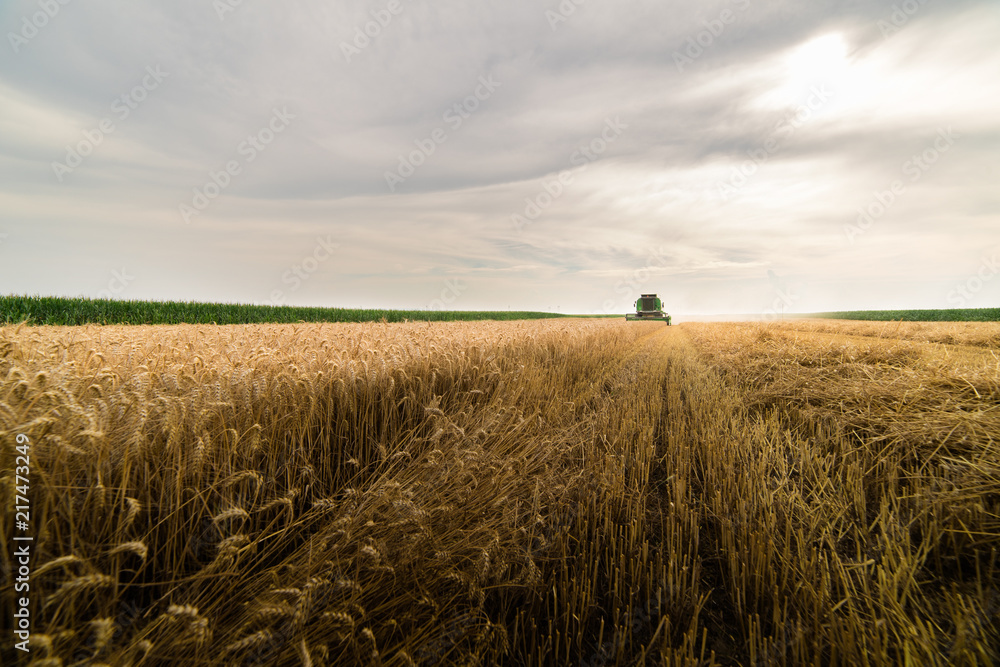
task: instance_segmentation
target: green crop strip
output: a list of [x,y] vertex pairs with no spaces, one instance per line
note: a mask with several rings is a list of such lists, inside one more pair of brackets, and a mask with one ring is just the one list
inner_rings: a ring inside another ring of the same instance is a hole
[[880,321],[930,321],[953,322],[989,322],[1000,321],[1000,308],[983,308],[981,309],[906,310],[885,310],[845,311],[808,314],[800,317],[811,317],[827,319],[834,319]]
[[0,323],[8,324],[51,325],[117,324],[143,325],[160,324],[238,324],[310,322],[437,321],[517,320],[563,317],[552,313],[523,311],[435,311],[329,308],[320,308],[221,303],[135,301],[28,296],[0,296]]

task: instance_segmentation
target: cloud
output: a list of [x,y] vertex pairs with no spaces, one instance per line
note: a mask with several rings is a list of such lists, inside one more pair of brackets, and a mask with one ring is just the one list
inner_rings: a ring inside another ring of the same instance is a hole
[[[468,281],[455,306],[547,308],[550,290],[565,294],[563,310],[598,311],[631,305],[637,271],[647,278],[639,288],[665,292],[685,309],[758,312],[774,299],[768,270],[800,288],[796,309],[945,305],[946,287],[979,265],[979,250],[995,239],[997,200],[992,175],[998,143],[1000,57],[994,47],[1000,16],[993,3],[867,3],[728,0],[707,3],[587,2],[553,22],[559,2],[423,3],[403,0],[387,15],[388,2],[321,3],[315,0],[282,6],[245,2],[220,15],[211,3],[183,0],[176,3],[69,3],[25,44],[0,58],[0,185],[1,279],[10,291],[95,295],[112,269],[137,268],[125,297],[268,301],[288,268],[326,234],[338,238],[344,253],[286,296],[294,303],[421,307],[436,297],[445,278]],[[54,167],[108,118],[116,127],[61,182]],[[168,76],[122,119],[113,106],[141,84],[150,68],[161,68]],[[24,0],[0,8],[0,28],[16,35],[38,5]],[[859,235],[849,231],[897,180],[906,187]],[[940,131],[950,128],[958,138],[914,179],[912,160],[933,149]],[[180,211],[223,179],[228,184],[186,223]],[[266,138],[276,109],[294,117],[259,150],[244,148]],[[401,159],[413,170],[390,189],[386,173],[402,174]],[[604,134],[609,122],[626,126],[610,142]],[[219,177],[235,160],[239,173]]]

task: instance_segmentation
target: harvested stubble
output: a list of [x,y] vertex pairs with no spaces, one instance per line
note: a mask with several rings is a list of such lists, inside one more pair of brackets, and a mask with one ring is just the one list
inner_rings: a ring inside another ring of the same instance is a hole
[[[751,423],[772,432],[752,438],[757,447],[745,454],[758,462],[728,479],[743,487],[736,495],[754,507],[753,532],[737,542],[739,558],[728,557],[734,575],[750,564],[751,576],[760,576],[749,612],[761,615],[756,623],[777,636],[783,652],[791,646],[800,660],[852,664],[989,665],[1000,661],[1000,578],[996,570],[1000,529],[1000,361],[992,350],[915,342],[913,332],[858,338],[857,323],[823,325],[828,334],[818,336],[815,324],[795,322],[777,325],[702,325],[687,329],[703,354],[739,389]],[[938,337],[930,326],[917,340],[934,340]],[[961,338],[973,337],[979,326],[959,332]],[[941,332],[956,333],[955,325],[940,325]],[[735,586],[738,597],[747,595],[746,587]]]
[[871,337],[887,340],[905,340],[909,341],[972,346],[994,349],[1000,348],[1000,322],[972,322],[956,323],[952,322],[868,321],[856,321],[813,319],[793,320],[787,325],[802,333],[819,333]]
[[[7,460],[17,432],[33,440],[33,499],[39,549],[33,586],[37,658],[72,664],[474,664],[549,665],[866,663],[983,664],[996,659],[997,579],[993,571],[997,536],[996,367],[979,367],[976,355],[928,356],[918,343],[851,338],[846,353],[821,335],[753,325],[663,327],[657,324],[562,320],[546,322],[121,328],[0,328],[0,435]],[[14,593],[5,585],[1,613],[8,628]],[[12,478],[4,466],[3,502],[12,502]],[[2,534],[11,535],[11,516],[2,515]]]

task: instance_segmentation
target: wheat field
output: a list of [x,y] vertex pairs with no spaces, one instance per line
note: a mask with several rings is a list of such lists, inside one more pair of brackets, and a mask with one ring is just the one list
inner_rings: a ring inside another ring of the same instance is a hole
[[36,541],[31,577],[31,655],[12,650],[15,563],[9,547],[2,551],[2,664],[63,665],[863,665],[986,665],[1000,662],[1000,448],[1000,325],[905,325],[828,321],[664,325],[567,319],[538,321],[214,326],[0,327],[1,533],[12,545],[16,435],[30,437],[32,524]]

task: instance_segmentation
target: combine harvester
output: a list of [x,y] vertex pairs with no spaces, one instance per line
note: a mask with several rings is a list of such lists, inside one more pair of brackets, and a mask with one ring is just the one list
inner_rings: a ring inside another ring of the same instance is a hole
[[636,312],[626,314],[626,321],[663,321],[669,326],[671,323],[671,316],[662,310],[662,303],[656,294],[642,294],[640,298],[635,302]]

